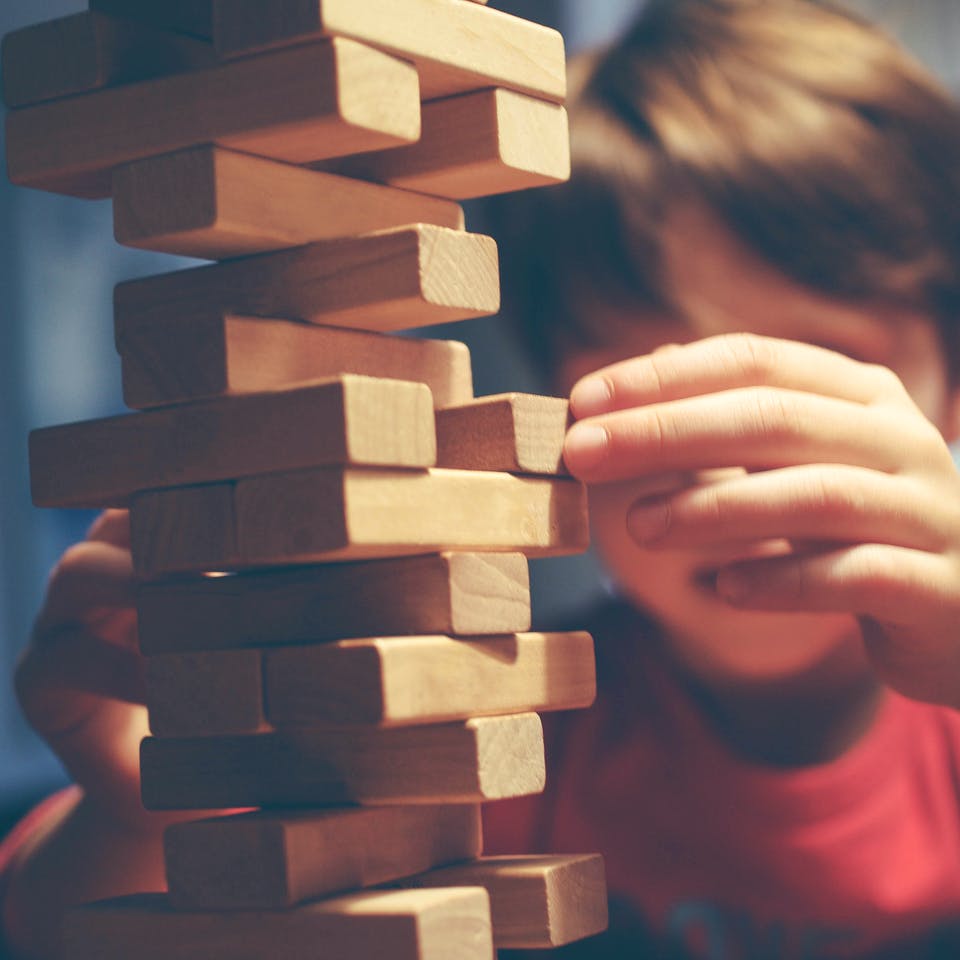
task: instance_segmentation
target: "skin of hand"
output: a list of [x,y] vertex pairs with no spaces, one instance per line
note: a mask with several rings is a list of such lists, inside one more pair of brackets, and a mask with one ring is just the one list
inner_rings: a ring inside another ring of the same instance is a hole
[[43,824],[18,853],[3,906],[4,932],[16,959],[57,957],[63,912],[72,905],[127,893],[165,889],[162,847],[162,830],[173,820],[195,818],[197,814],[151,814],[140,805],[139,744],[148,731],[142,660],[138,651],[128,513],[113,509],[100,515],[84,541],[68,550],[50,576],[46,598],[16,672],[15,687],[26,718],[50,746],[78,786],[75,797],[52,822]]
[[[960,707],[960,476],[944,436],[956,400],[939,404],[934,414],[919,407],[898,376],[889,369],[810,344],[736,332],[708,338],[613,364],[581,379],[571,392],[571,410],[578,421],[568,433],[564,456],[570,472],[593,487],[647,481],[661,474],[723,470],[708,481],[649,495],[638,494],[624,517],[629,538],[645,552],[664,555],[680,550],[736,558],[717,567],[714,591],[723,603],[742,611],[852,614],[859,622],[867,654],[880,679],[898,691],[917,699]],[[789,543],[764,557],[756,544]]]

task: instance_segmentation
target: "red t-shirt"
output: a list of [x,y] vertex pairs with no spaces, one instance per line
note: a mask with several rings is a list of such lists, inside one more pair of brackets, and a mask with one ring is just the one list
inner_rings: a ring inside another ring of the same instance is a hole
[[830,958],[960,958],[960,713],[888,694],[869,733],[839,759],[829,764],[784,771],[754,766],[733,757],[712,733],[680,685],[651,657],[622,657],[624,650],[643,641],[623,634],[623,615],[596,631],[602,692],[594,709],[548,720],[548,788],[544,796],[491,805],[486,818],[488,852],[601,852],[605,858],[611,905],[611,934],[581,948],[582,956],[701,958],[708,960],[826,960]]

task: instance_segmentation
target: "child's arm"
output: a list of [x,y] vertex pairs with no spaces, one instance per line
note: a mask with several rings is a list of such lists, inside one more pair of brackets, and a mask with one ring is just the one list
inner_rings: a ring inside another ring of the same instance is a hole
[[585,378],[572,390],[571,408],[580,421],[568,434],[564,458],[574,474],[592,485],[665,473],[737,466],[747,468],[721,481],[646,500],[632,508],[626,521],[632,536],[647,549],[701,548],[737,542],[785,538],[805,543],[802,553],[732,564],[719,573],[716,589],[734,606],[757,610],[850,612],[859,618],[868,653],[882,679],[909,697],[960,707],[960,477],[945,439],[890,370],[807,344],[739,334],[712,338],[616,364]]
[[16,674],[16,689],[27,719],[51,746],[79,787],[52,810],[17,850],[10,871],[1,914],[7,946],[17,958],[45,958],[55,956],[60,918],[69,905],[120,893],[163,889],[162,830],[169,819],[144,812],[139,799],[139,742],[147,730],[141,663],[137,648],[127,513],[110,510],[98,519],[85,542],[69,550],[52,574],[43,608]]

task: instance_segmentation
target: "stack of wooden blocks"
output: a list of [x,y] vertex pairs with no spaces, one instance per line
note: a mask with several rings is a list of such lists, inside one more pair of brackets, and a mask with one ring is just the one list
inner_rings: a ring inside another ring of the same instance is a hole
[[90,0],[90,11],[9,34],[3,49],[9,175],[18,184],[90,198],[113,197],[117,240],[125,244],[220,262],[121,285],[115,291],[115,327],[130,415],[36,431],[30,450],[34,500],[41,506],[129,507],[152,731],[140,754],[144,804],[154,810],[216,810],[218,815],[169,827],[164,841],[169,891],[94,904],[70,916],[63,956],[76,959],[363,958],[482,960],[501,947],[552,947],[600,932],[607,918],[602,865],[598,856],[482,858],[480,802],[537,793],[545,781],[541,712],[586,706],[596,693],[592,640],[587,634],[531,634],[527,556],[580,552],[588,538],[584,490],[562,471],[561,450],[568,412],[563,400],[515,394],[474,399],[468,350],[460,343],[390,336],[391,332],[496,313],[500,300],[494,241],[466,232],[459,200],[562,181],[569,171],[563,42],[556,32],[465,0]]

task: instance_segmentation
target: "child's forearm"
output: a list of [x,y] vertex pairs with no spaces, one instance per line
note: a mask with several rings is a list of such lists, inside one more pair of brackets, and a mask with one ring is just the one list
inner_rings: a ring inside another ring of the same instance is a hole
[[127,893],[165,889],[161,830],[149,833],[136,831],[107,817],[84,799],[79,790],[73,799],[57,810],[28,837],[15,855],[2,908],[3,927],[11,956],[17,960],[51,960],[59,955],[62,921],[65,911],[77,904]]

